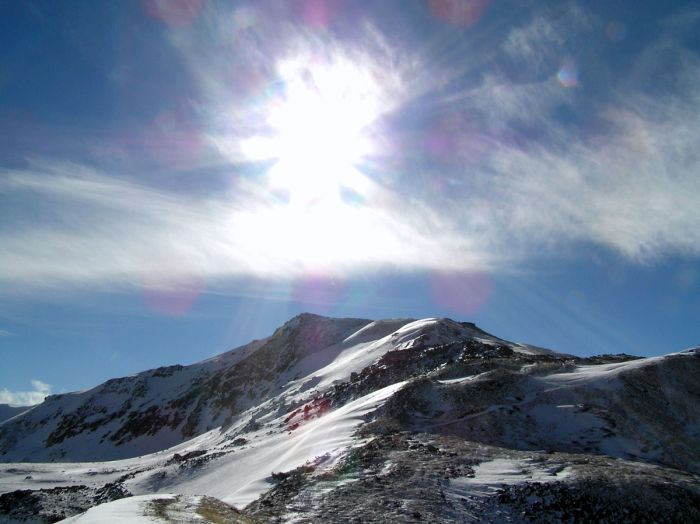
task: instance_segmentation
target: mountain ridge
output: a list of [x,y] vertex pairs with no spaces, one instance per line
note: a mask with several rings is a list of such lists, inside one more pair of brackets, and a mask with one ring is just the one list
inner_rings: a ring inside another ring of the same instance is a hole
[[[550,510],[572,505],[581,509],[584,498],[600,510],[612,511],[603,484],[631,505],[637,490],[664,499],[653,511],[672,511],[676,500],[700,500],[700,387],[695,378],[700,370],[700,347],[647,359],[620,354],[584,358],[500,339],[469,323],[444,318],[368,320],[301,314],[287,322],[267,337],[198,363],[163,367],[108,381],[87,391],[50,397],[43,404],[0,425],[0,516],[4,496],[8,507],[22,507],[23,496],[53,509],[71,515],[64,500],[81,500],[84,508],[132,494],[141,508],[140,495],[171,492],[175,498],[205,495],[235,506],[251,518],[276,521],[298,518],[314,521],[330,518],[329,507],[350,519],[379,520],[392,496],[405,501],[385,514],[404,521],[415,512],[435,521],[458,522],[490,510],[530,512],[528,486],[543,500],[559,501]],[[614,478],[629,478],[633,470],[640,476],[627,488],[613,488]],[[363,499],[364,514],[356,514],[357,498]],[[652,510],[638,502],[640,516]],[[432,499],[448,501],[443,508]],[[669,492],[668,482],[680,487]]]
[[[300,351],[310,354],[340,341],[356,329],[373,321],[364,319],[332,319],[304,312],[286,322],[269,337],[243,345],[206,360],[185,366],[179,364],[151,369],[131,375],[112,379],[87,390],[48,396],[43,403],[33,407],[29,415],[40,433],[35,440],[42,439],[45,449],[52,448],[81,433],[102,430],[116,420],[120,424],[108,433],[103,431],[102,441],[106,438],[120,446],[145,434],[163,439],[157,446],[133,446],[133,450],[108,456],[89,456],[82,445],[76,446],[77,460],[126,458],[167,448],[203,432],[213,424],[225,424],[227,415],[235,414],[236,388],[226,373],[240,364],[245,368],[241,372],[249,381],[260,380],[269,375],[267,367],[279,371],[301,355]],[[227,393],[209,399],[219,414],[206,414],[198,400],[206,390],[212,393],[217,389],[227,389]],[[7,461],[8,447],[13,445],[11,431],[4,424],[0,429],[0,461]],[[42,460],[71,460],[70,452],[55,451],[41,456]],[[61,421],[49,432],[50,418],[61,417]],[[180,375],[180,382],[168,387],[168,378]],[[159,391],[148,385],[157,381],[167,391]],[[169,402],[164,408],[153,408],[158,400]],[[250,358],[262,349],[258,363]],[[166,428],[179,431],[181,435],[165,433]],[[31,455],[11,459],[33,460]],[[91,400],[100,399],[95,406],[90,406]],[[154,389],[152,398],[147,395],[148,389]],[[26,419],[15,424],[27,426]],[[135,410],[136,404],[144,410]],[[52,409],[53,404],[61,404]]]

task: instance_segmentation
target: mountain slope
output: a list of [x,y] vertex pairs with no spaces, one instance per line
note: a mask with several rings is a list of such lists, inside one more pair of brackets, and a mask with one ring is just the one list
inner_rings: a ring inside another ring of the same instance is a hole
[[5,404],[0,404],[0,423],[5,421],[26,411],[32,407],[30,406],[13,406]]
[[266,339],[254,342],[203,362],[188,366],[177,365],[146,371],[133,376],[110,380],[88,391],[51,396],[19,419],[0,425],[0,461],[110,460],[141,455],[170,447],[218,426],[229,424],[234,416],[278,393],[291,377],[289,371],[294,364],[337,344],[372,321],[359,319],[327,319],[312,315],[302,315],[290,321]]
[[555,372],[546,372],[546,366],[520,362],[516,359],[488,366],[469,364],[470,370],[455,377],[455,370],[440,372],[429,379],[415,380],[392,400],[387,409],[408,428],[437,434],[455,435],[470,441],[523,450],[544,450],[574,453],[591,453],[658,463],[700,474],[700,385],[695,376],[700,367],[700,352],[696,349],[660,357],[594,365],[577,365],[574,360]]
[[[51,398],[30,411],[0,425],[0,505],[0,515],[65,515],[125,496],[170,493],[191,510],[202,494],[242,510],[241,518],[254,521],[415,520],[462,522],[497,514],[510,522],[563,520],[573,510],[581,522],[607,515],[610,521],[639,520],[652,514],[657,522],[696,520],[700,499],[700,391],[696,378],[700,369],[700,348],[649,359],[617,355],[582,358],[502,340],[469,324],[448,319],[390,320],[332,319],[305,314],[289,321],[266,339],[194,365],[163,368],[108,382],[89,391]],[[117,458],[114,462],[66,463],[86,459],[102,461]],[[149,507],[136,500],[129,511]]]

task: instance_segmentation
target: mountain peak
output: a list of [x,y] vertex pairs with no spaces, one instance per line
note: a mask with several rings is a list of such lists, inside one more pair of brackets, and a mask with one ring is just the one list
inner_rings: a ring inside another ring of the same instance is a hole
[[306,312],[292,318],[276,331],[272,338],[276,339],[281,337],[300,347],[302,354],[310,354],[329,346],[340,342],[358,330],[373,322],[369,319],[351,318],[340,318],[328,317]]
[[[289,520],[290,494],[326,507],[331,520],[353,520],[358,500],[374,503],[379,513],[362,512],[366,520],[386,520],[386,501],[406,492],[406,502],[425,521],[470,520],[475,515],[489,515],[512,499],[488,495],[502,489],[502,479],[513,485],[509,495],[524,500],[559,500],[564,509],[572,503],[567,493],[593,489],[598,483],[578,479],[633,478],[631,473],[647,475],[648,486],[674,486],[700,471],[696,430],[688,421],[699,419],[698,348],[662,357],[635,359],[627,355],[606,355],[586,359],[499,339],[468,323],[445,318],[369,320],[303,313],[289,320],[268,337],[191,366],[168,366],[109,381],[87,391],[54,396],[30,410],[0,424],[0,477],[15,490],[33,489],[32,495],[75,513],[76,500],[87,507],[133,493],[202,493],[242,507],[261,520]],[[60,464],[24,464],[19,468],[1,462],[113,461],[76,468]],[[28,492],[0,495],[0,521],[5,507],[15,508]],[[664,492],[657,500],[673,500],[669,507],[679,505],[691,491]],[[307,513],[301,520],[323,520],[323,513]],[[27,516],[35,514],[36,503],[24,509]],[[341,481],[327,492],[328,478]],[[640,461],[655,465],[656,469],[639,468]],[[345,482],[349,473],[363,482]],[[605,460],[605,455],[636,462]],[[323,497],[318,498],[319,482],[324,482]],[[629,495],[640,500],[636,486]],[[550,489],[538,481],[553,481]]]
[[349,317],[331,317],[309,312],[302,312],[289,320],[283,324],[282,328],[288,327],[293,328],[301,326],[325,324],[326,325],[334,325],[360,322],[369,323],[373,320]]

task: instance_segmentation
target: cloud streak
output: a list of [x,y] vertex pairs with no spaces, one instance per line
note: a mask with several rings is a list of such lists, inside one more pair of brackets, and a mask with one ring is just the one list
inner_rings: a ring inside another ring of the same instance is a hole
[[[61,165],[34,171],[6,172],[0,184],[0,191],[10,193],[19,201],[24,199],[43,214],[41,224],[6,224],[0,234],[4,248],[0,255],[0,278],[9,290],[14,285],[58,286],[73,283],[95,285],[179,286],[195,277],[215,280],[228,277],[262,276],[275,278],[296,277],[313,270],[344,274],[386,267],[417,268],[443,264],[436,258],[464,247],[445,227],[433,210],[421,202],[395,201],[381,207],[363,207],[346,204],[329,210],[324,207],[300,210],[275,202],[257,186],[240,185],[223,197],[198,199],[146,187],[73,166]],[[392,199],[392,195],[380,194],[376,198]]]
[[0,404],[8,404],[12,406],[29,406],[41,403],[45,397],[51,394],[51,386],[39,380],[33,379],[31,383],[33,389],[30,391],[11,391],[5,388],[0,389]]
[[[694,86],[700,79],[700,60],[666,34],[650,46],[635,64],[636,73],[591,105],[592,116],[582,119],[585,124],[573,127],[552,112],[582,104],[580,93],[563,89],[551,78],[537,84],[502,86],[507,96],[500,96],[491,78],[473,94],[476,107],[497,106],[495,127],[529,127],[533,121],[540,131],[535,140],[523,133],[521,143],[501,143],[490,157],[479,166],[488,176],[497,201],[509,218],[504,220],[508,237],[528,253],[545,246],[557,249],[568,243],[584,243],[606,246],[635,261],[647,261],[675,255],[697,256],[700,252],[700,211],[693,203],[700,195],[700,157],[695,146],[700,138],[700,99]],[[657,64],[663,61],[661,55],[676,57],[680,65],[667,73],[663,83],[656,75]],[[544,24],[547,28],[543,36],[530,28],[530,40],[552,40],[551,26]],[[658,92],[658,86],[665,84],[665,91]]]
[[[217,45],[250,43],[251,55],[236,60],[236,82],[222,54],[212,53],[208,42],[180,28],[168,35],[203,90],[196,104],[203,121],[200,132],[233,173],[225,189],[197,195],[177,192],[137,171],[127,177],[81,164],[37,160],[24,169],[4,170],[0,176],[0,199],[8,203],[0,230],[0,286],[14,290],[71,285],[174,288],[228,279],[254,277],[285,279],[314,274],[349,276],[369,272],[430,270],[443,271],[507,270],[533,259],[560,256],[577,248],[604,247],[640,264],[675,255],[700,256],[700,156],[696,145],[700,142],[700,60],[667,31],[638,56],[625,78],[611,83],[610,89],[586,90],[586,56],[574,56],[575,42],[603,23],[581,8],[537,15],[501,35],[479,75],[444,61],[432,62],[417,50],[392,47],[377,28],[365,23],[360,43],[310,37],[308,31],[292,25],[270,27],[270,19],[227,33],[221,13],[202,15]],[[383,78],[385,111],[372,131],[380,150],[362,166],[364,186],[358,199],[295,208],[274,192],[257,173],[265,169],[241,153],[241,141],[264,130],[260,100],[252,96],[276,80],[270,57],[279,52],[313,55],[321,48],[359,61]],[[555,75],[563,62],[582,65],[581,85],[562,84]],[[674,55],[664,90],[653,90],[661,56]]]

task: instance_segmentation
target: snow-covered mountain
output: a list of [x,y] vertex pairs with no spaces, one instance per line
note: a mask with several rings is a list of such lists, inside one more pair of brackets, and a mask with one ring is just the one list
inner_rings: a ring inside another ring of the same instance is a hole
[[372,321],[357,319],[331,319],[310,315],[300,315],[284,325],[271,336],[194,365],[162,367],[127,377],[113,379],[87,391],[50,396],[20,419],[0,426],[0,461],[65,461],[110,460],[132,457],[165,449],[217,427],[230,425],[235,416],[280,394],[292,379],[335,357],[334,351],[343,340]]
[[13,406],[6,404],[0,404],[0,423],[11,418],[20,414],[29,409],[29,406]]
[[289,321],[269,337],[197,364],[156,369],[107,382],[88,391],[52,396],[34,408],[0,424],[0,521],[15,522],[32,513],[48,522],[103,503],[73,522],[97,522],[116,511],[142,516],[165,515],[177,522],[220,511],[227,521],[406,520],[461,521],[499,514],[504,521],[555,520],[580,520],[602,511],[612,520],[669,515],[683,519],[700,517],[700,388],[700,348],[649,359],[618,355],[582,358],[500,339],[470,324],[447,319],[393,320],[332,319],[305,313]]

